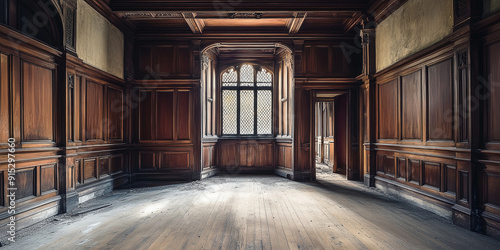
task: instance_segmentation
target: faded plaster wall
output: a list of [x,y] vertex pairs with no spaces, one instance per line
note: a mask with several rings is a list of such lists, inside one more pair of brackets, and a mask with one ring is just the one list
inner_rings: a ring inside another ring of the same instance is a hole
[[377,26],[376,31],[376,61],[377,71],[384,69],[405,58],[441,40],[448,35],[452,33],[453,27],[453,0],[410,0]]
[[102,16],[94,9],[83,0],[78,0],[77,13],[77,21],[76,48],[78,56],[86,63],[97,68],[123,79],[124,71],[123,67],[124,63],[124,37],[122,32]]
[[484,11],[486,16],[488,16],[499,11],[500,11],[500,0],[484,0]]

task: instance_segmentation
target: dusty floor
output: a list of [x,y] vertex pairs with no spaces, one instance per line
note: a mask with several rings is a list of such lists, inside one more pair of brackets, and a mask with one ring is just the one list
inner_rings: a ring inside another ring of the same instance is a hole
[[19,231],[16,243],[8,244],[5,249],[83,249],[87,248],[110,249],[319,249],[500,249],[500,241],[459,228],[431,213],[391,198],[374,189],[364,187],[361,183],[345,181],[343,176],[326,174],[319,170],[317,183],[300,183],[274,176],[218,176],[201,181],[152,187],[137,187],[118,190],[84,204],[84,208],[105,204],[111,205],[99,210],[77,215],[60,215],[29,228]]

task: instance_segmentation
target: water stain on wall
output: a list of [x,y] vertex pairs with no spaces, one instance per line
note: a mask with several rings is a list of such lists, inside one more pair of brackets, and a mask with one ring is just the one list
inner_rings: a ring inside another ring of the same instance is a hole
[[77,19],[77,42],[76,46],[78,56],[86,63],[97,68],[123,79],[124,71],[123,67],[124,53],[124,37],[122,32],[102,16],[83,0],[78,0]]
[[441,40],[453,31],[453,0],[410,0],[386,19],[379,24],[376,29],[376,45],[377,71],[384,69],[405,58]]

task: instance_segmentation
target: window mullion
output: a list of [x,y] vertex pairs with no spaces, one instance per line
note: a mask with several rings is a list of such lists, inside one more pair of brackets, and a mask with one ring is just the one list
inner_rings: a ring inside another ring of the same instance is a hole
[[257,128],[258,124],[257,119],[257,91],[257,73],[258,71],[254,69],[254,76],[253,81],[254,79],[254,86],[253,84],[254,90],[253,88],[254,94],[254,135],[257,135]]
[[257,105],[257,88],[254,88],[254,135],[257,135]]
[[240,90],[240,67],[236,67],[237,75],[237,88],[236,86],[237,94],[237,120],[236,118],[237,126],[237,135],[240,136],[240,122],[241,124],[240,117]]
[[240,110],[241,104],[240,94],[241,90],[238,89],[236,92],[236,111],[236,133],[239,137],[240,133],[240,123],[241,123],[240,119],[241,115],[240,117],[241,108]]

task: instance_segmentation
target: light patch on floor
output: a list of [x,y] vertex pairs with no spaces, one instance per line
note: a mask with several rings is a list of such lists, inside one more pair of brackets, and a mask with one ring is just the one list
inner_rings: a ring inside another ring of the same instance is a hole
[[500,243],[491,238],[456,227],[442,217],[390,197],[373,188],[364,187],[360,182],[345,181],[345,176],[322,173],[317,173],[318,182],[294,182],[277,176],[217,176],[201,181],[161,186],[118,190],[88,202],[87,206],[94,204],[113,204],[107,207],[81,215],[60,215],[35,226],[19,231],[16,243],[8,245],[5,249],[82,249],[86,248],[109,249],[338,249],[500,249]]

